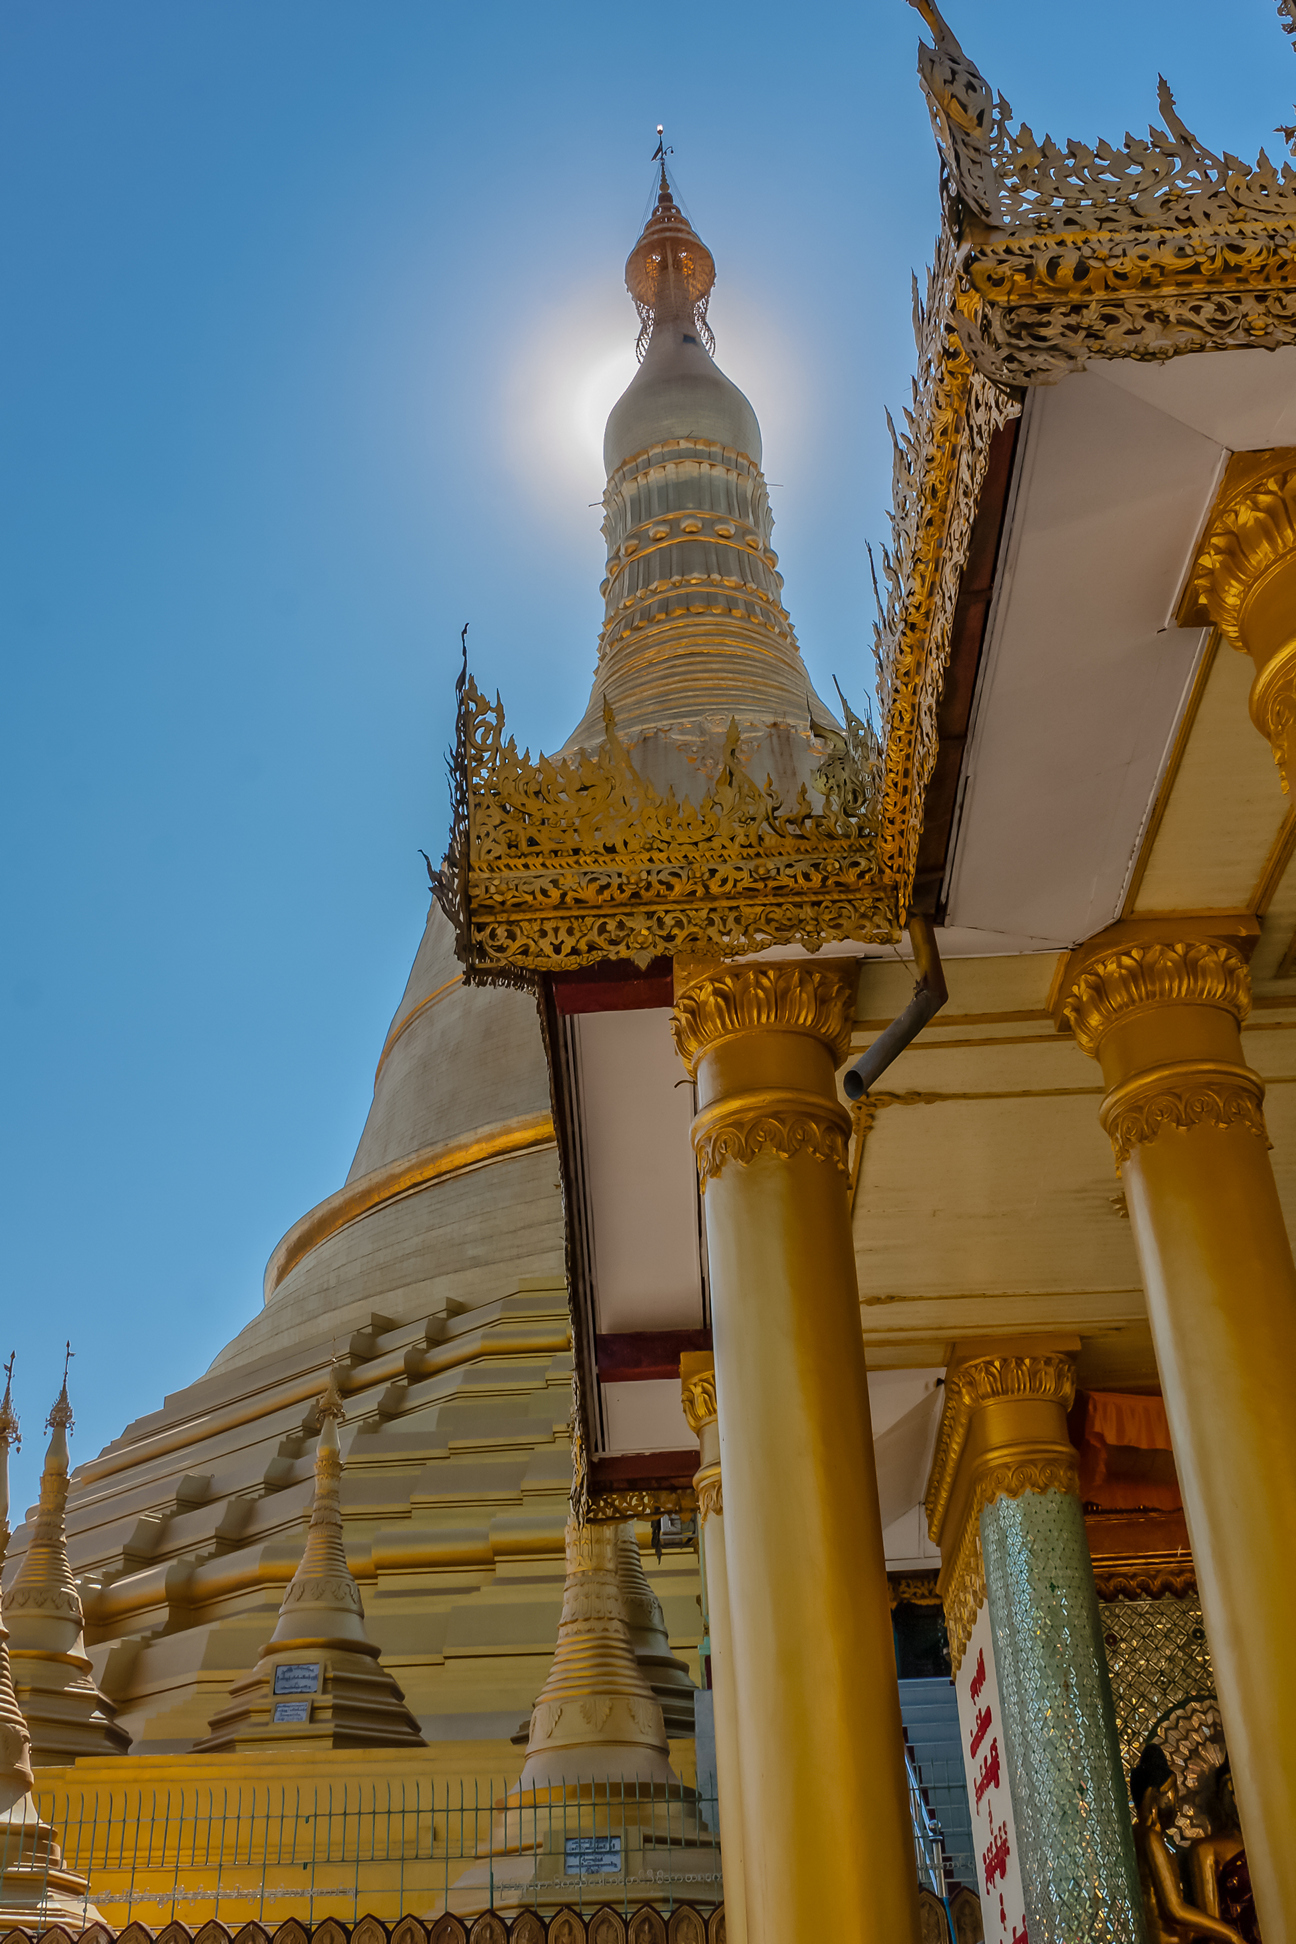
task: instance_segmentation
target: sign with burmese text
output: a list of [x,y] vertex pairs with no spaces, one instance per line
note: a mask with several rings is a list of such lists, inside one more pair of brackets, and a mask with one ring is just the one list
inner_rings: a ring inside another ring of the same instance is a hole
[[955,1680],[961,1741],[976,1856],[986,1944],[1028,1944],[1015,1825],[987,1605],[982,1605]]
[[277,1664],[274,1671],[273,1691],[276,1695],[291,1694],[316,1693],[319,1683],[320,1663]]

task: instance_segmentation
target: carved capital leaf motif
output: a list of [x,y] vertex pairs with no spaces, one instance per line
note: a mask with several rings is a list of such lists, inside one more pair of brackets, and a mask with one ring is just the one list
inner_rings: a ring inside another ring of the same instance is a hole
[[1245,651],[1242,617],[1246,599],[1269,570],[1296,551],[1296,467],[1289,452],[1281,454],[1269,474],[1250,478],[1243,489],[1216,508],[1191,576],[1190,588],[1234,647]]
[[1005,1355],[974,1358],[960,1365],[950,1381],[957,1385],[962,1400],[969,1408],[1002,1399],[1052,1401],[1069,1410],[1075,1396],[1075,1373],[1072,1358],[1065,1353],[1030,1355]]
[[723,1039],[756,1028],[793,1030],[810,1034],[827,1044],[836,1067],[848,1058],[858,982],[858,966],[849,959],[812,967],[797,963],[724,968],[696,979],[677,995],[670,1025],[675,1044],[691,1076],[705,1052]]
[[698,1373],[682,1383],[682,1403],[685,1417],[694,1436],[699,1435],[704,1425],[716,1419],[718,1410],[714,1369]]
[[1078,977],[1063,1013],[1083,1051],[1095,1055],[1108,1028],[1138,1009],[1177,1003],[1210,1004],[1228,1010],[1241,1022],[1250,1009],[1250,981],[1245,961],[1231,945],[1215,941],[1202,942],[1134,944],[1114,951],[1091,965]]

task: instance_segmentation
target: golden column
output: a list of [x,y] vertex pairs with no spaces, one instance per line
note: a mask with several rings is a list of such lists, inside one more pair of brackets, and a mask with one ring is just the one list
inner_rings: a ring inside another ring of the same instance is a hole
[[759,1923],[749,1924],[746,1903],[738,1692],[735,1677],[724,1531],[719,1429],[714,1357],[698,1351],[681,1356],[682,1403],[688,1424],[700,1442],[700,1465],[695,1477],[702,1560],[708,1608],[721,1844],[727,1934],[734,1944],[745,1944],[759,1936]]
[[771,1940],[830,1935],[842,1944],[918,1944],[917,1888],[847,1189],[848,1115],[837,1099],[834,1072],[848,1054],[858,974],[855,962],[689,965],[677,959],[673,1033],[699,1093],[693,1135],[704,1202],[711,1287],[733,1656],[742,1709],[742,1791],[748,1927]]
[[1180,618],[1185,626],[1213,620],[1234,647],[1250,655],[1257,670],[1248,704],[1254,724],[1271,743],[1285,792],[1289,787],[1296,750],[1296,447],[1233,455],[1199,551]]
[[1271,1944],[1296,1935],[1296,1665],[1290,1649],[1296,1602],[1296,1426],[1291,1390],[1296,1366],[1296,1273],[1269,1156],[1260,1077],[1245,1064],[1238,1028],[1249,1007],[1249,978],[1241,953],[1204,918],[1166,920],[1158,939],[1153,920],[1116,925],[1071,954],[1060,1005],[1083,1049],[1099,1058],[1108,1091],[1100,1112],[1121,1172],[1141,1267],[1262,1930]]

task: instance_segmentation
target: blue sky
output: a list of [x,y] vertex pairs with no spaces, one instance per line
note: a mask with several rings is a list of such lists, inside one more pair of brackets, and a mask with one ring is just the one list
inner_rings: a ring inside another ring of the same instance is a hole
[[[706,9],[338,0],[8,0],[0,13],[0,198],[3,354],[0,1047],[0,1356],[15,1348],[27,1442],[14,1478],[18,1510],[33,1497],[46,1414],[70,1334],[80,1460],[197,1374],[259,1304],[263,1262],[283,1230],[343,1180],[368,1106],[374,1065],[427,911],[420,846],[440,854],[458,629],[466,619],[477,678],[503,690],[511,726],[534,748],[558,744],[585,708],[600,612],[600,420],[631,371],[635,320],[620,277],[649,192],[655,122],[665,120],[681,193],[720,270],[712,311],[720,359],[761,415],[788,602],[819,689],[870,689],[865,538],[883,536],[891,466],[882,408],[905,403],[912,360],[909,274],[927,263],[936,221],[936,158],[913,64],[921,22],[900,0]],[[949,0],[955,31],[1036,132],[1116,139],[1154,116],[1159,68],[1202,139],[1250,157],[1291,114],[1296,64],[1269,0],[1233,0],[1223,35],[1216,0],[1090,0],[1083,14],[1031,0]]]

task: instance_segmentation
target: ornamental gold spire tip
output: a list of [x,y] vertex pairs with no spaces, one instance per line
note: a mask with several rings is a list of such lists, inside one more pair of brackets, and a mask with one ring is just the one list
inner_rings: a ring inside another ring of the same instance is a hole
[[4,1368],[6,1380],[3,1398],[0,1402],[0,1445],[21,1449],[20,1421],[12,1405],[12,1375],[17,1353],[13,1352]]
[[61,1389],[46,1421],[46,1429],[69,1431],[74,1430],[74,1418],[68,1395],[67,1383],[69,1366],[73,1353],[68,1339],[65,1346],[65,1364]]
[[331,1363],[328,1382],[317,1406],[319,1418],[341,1423],[345,1420],[345,1408],[340,1389],[340,1374],[346,1363],[345,1357],[335,1356]]

